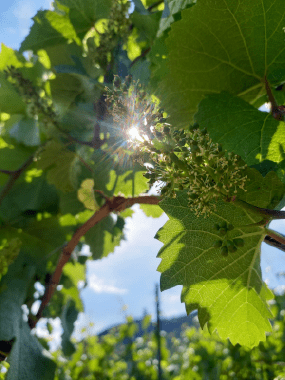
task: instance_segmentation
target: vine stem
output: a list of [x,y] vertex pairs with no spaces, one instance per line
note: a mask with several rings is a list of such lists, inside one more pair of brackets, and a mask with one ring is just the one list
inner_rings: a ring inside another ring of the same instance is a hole
[[106,217],[112,212],[120,212],[132,206],[137,203],[142,204],[157,205],[162,198],[158,196],[141,196],[130,198],[119,197],[108,198],[103,206],[99,210],[95,212],[93,216],[77,229],[72,238],[64,247],[60,256],[55,270],[51,278],[49,283],[46,287],[42,300],[42,302],[36,316],[30,316],[28,322],[31,329],[35,327],[37,323],[42,316],[44,310],[49,303],[59,283],[64,265],[68,262],[73,251],[81,239],[89,230]]
[[2,173],[7,174],[10,176],[10,177],[3,189],[0,195],[0,204],[1,204],[6,195],[9,193],[12,188],[14,184],[20,176],[23,171],[30,165],[33,163],[34,157],[32,154],[25,162],[24,162],[20,168],[14,171],[11,171],[1,170]]
[[279,233],[268,228],[265,228],[265,230],[266,234],[276,241],[283,245],[285,245],[285,236]]
[[285,219],[285,211],[274,210],[265,208],[260,208],[256,206],[250,204],[246,202],[234,197],[234,198],[229,201],[232,202],[241,207],[256,214],[261,216],[265,216],[269,219]]

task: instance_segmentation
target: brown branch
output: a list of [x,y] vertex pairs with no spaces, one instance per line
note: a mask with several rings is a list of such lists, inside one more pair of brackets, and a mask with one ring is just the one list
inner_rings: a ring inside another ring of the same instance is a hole
[[267,228],[265,228],[266,234],[273,239],[278,242],[283,246],[284,245],[285,247],[285,236],[284,236],[281,234],[277,232]]
[[59,283],[64,265],[68,262],[73,251],[79,242],[82,236],[83,236],[93,227],[112,212],[119,212],[137,203],[146,204],[157,205],[162,198],[155,196],[142,196],[131,198],[126,198],[118,196],[107,200],[105,204],[85,223],[75,232],[72,238],[64,247],[58,261],[57,266],[44,293],[40,307],[36,316],[30,316],[28,323],[31,329],[35,327],[38,321],[42,316],[44,310],[49,303]]
[[284,117],[285,111],[284,106],[278,106],[266,77],[265,75],[264,79],[266,91],[269,101],[271,104],[271,113],[273,117],[277,120],[284,121]]
[[10,177],[3,189],[0,195],[0,204],[8,193],[9,193],[13,186],[16,181],[24,170],[33,162],[34,156],[32,155],[26,160],[20,168],[14,171],[8,172],[10,171],[5,171],[1,170],[2,174],[3,172],[7,172],[4,174],[8,174],[11,176]]
[[151,49],[150,47],[146,49],[141,53],[141,55],[137,57],[131,62],[130,67],[131,67],[138,61],[142,58],[147,55],[147,54]]
[[271,110],[272,112],[273,108],[277,108],[278,105],[274,97],[269,84],[265,75],[264,79],[266,92],[268,97],[268,99],[271,104]]
[[268,235],[264,237],[264,243],[266,243],[266,244],[281,250],[285,252],[285,244],[280,243],[280,242],[275,240],[275,239]]
[[251,204],[248,203],[235,197],[233,198],[225,201],[232,202],[245,209],[265,217],[270,220],[279,219],[285,219],[285,211],[274,210],[265,208],[260,208]]

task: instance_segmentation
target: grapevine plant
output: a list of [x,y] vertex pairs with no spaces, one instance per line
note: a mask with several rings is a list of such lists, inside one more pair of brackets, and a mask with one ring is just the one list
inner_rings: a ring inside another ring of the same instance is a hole
[[[78,313],[83,311],[78,284],[85,283],[86,260],[98,260],[110,254],[124,237],[125,218],[132,216],[131,206],[138,203],[148,216],[156,216],[164,211],[170,219],[155,235],[164,244],[159,253],[162,291],[183,284],[181,299],[189,313],[197,309],[200,325],[235,344],[251,348],[266,340],[266,334],[270,333],[272,315],[267,303],[274,295],[261,278],[260,249],[262,242],[285,251],[285,237],[270,228],[269,223],[275,219],[284,219],[285,171],[285,138],[284,109],[285,55],[284,42],[285,10],[281,0],[224,0],[219,2],[212,0],[133,0],[83,0],[79,1],[56,0],[51,10],[39,10],[33,19],[33,26],[17,51],[2,44],[0,55],[0,225],[0,352],[2,361],[8,356],[9,368],[6,379],[54,379],[56,364],[44,351],[33,330],[41,318],[61,318],[63,328],[62,341],[63,354],[70,358],[76,350],[70,339]],[[83,243],[90,247],[91,257],[82,254]],[[258,108],[267,102],[271,112],[261,112]],[[157,195],[148,194],[150,186],[158,189]],[[34,291],[41,283],[42,293]],[[23,304],[27,313],[23,317]]]

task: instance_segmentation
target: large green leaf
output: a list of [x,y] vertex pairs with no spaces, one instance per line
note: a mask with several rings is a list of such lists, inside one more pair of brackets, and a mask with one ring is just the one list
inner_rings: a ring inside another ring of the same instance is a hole
[[250,102],[254,102],[265,93],[263,82],[265,73],[270,82],[281,82],[285,74],[285,57],[283,25],[285,21],[285,12],[282,0],[275,1],[267,0],[252,2],[245,0],[225,0],[217,2],[216,0],[200,0],[193,7],[182,11],[182,19],[172,24],[171,30],[167,43],[169,51],[169,56],[168,60],[169,72],[163,79],[161,90],[161,94],[165,106],[176,126],[184,126],[191,121],[199,103],[205,94],[216,93],[224,90],[241,97]]
[[137,195],[146,191],[149,187],[147,183],[149,181],[142,175],[146,172],[140,167],[136,166],[133,170],[121,171],[121,173],[111,169],[110,176],[110,182],[106,185],[107,193],[111,193],[117,195],[123,194],[125,197],[129,197]]
[[145,169],[138,164],[133,164],[130,157],[126,156],[126,161],[123,161],[118,164],[114,161],[114,157],[100,150],[95,150],[91,158],[93,162],[91,166],[93,170],[94,185],[94,189],[103,191],[108,197],[122,195],[126,197],[136,196],[147,191],[149,187],[148,180],[142,175],[145,173]]
[[[25,299],[29,284],[35,272],[35,263],[31,261],[31,257],[27,257],[23,254],[18,257],[15,263],[10,266],[7,274],[0,283],[1,288],[0,299],[0,350],[5,352],[5,347],[8,342],[12,342],[12,349],[9,358],[10,368],[7,377],[8,380],[21,380],[19,379],[32,380],[40,379],[51,380],[54,378],[55,364],[42,353],[43,349],[35,337],[31,335],[30,330],[27,324],[23,319],[23,313],[21,308]],[[42,372],[42,368],[47,369]]]
[[76,1],[70,0],[57,0],[57,5],[67,7],[69,11],[69,18],[75,29],[80,38],[83,38],[85,34],[90,28],[94,26],[96,20],[103,18],[107,18],[109,14],[111,5],[111,0],[103,0],[105,1],[97,0],[80,0]]
[[57,111],[61,114],[65,113],[70,105],[74,101],[78,94],[82,93],[83,91],[80,80],[73,75],[68,74],[64,73],[58,73],[55,79],[50,81],[50,86],[52,97],[54,102],[57,107]]
[[74,329],[74,324],[76,320],[78,315],[78,311],[75,306],[75,303],[71,298],[64,307],[62,313],[61,318],[62,328],[63,326],[62,342],[61,344],[64,355],[69,356],[71,356],[76,350],[76,349],[74,345],[70,340],[70,338]]
[[54,380],[56,365],[46,354],[43,354],[43,348],[40,344],[35,336],[31,334],[30,329],[27,323],[22,320],[19,324],[19,328],[17,333],[16,340],[9,358],[10,368],[7,375],[6,380]]
[[[262,280],[260,264],[260,246],[265,234],[263,228],[256,226],[246,226],[260,221],[262,217],[239,207],[234,204],[220,201],[216,204],[217,208],[209,218],[197,218],[188,206],[187,194],[181,191],[175,199],[166,199],[160,202],[160,207],[168,214],[169,220],[157,234],[158,239],[165,244],[157,256],[162,259],[158,269],[161,273],[161,289],[164,290],[177,285],[183,285],[182,300],[186,305],[186,309],[188,313],[198,308],[199,319],[202,328],[207,321],[210,332],[217,330],[221,338],[229,338],[233,344],[239,343],[248,347],[252,347],[265,340],[265,332],[272,330],[268,319],[272,316],[267,307],[266,302],[270,294]],[[264,178],[256,170],[250,169],[249,174],[251,181],[243,200],[262,207],[275,206],[282,197],[284,187],[275,174],[271,172]],[[242,238],[245,244],[234,253],[230,253],[226,258],[222,256],[219,248],[214,248],[213,244],[221,238],[214,225],[224,222],[231,223],[235,228],[228,232],[227,239]],[[262,192],[268,184],[268,189]]]
[[79,42],[76,32],[70,20],[68,15],[64,12],[60,13],[54,11],[46,10],[44,11],[40,10],[33,18],[34,23],[32,26],[29,34],[22,43],[20,49],[21,52],[28,50],[32,50],[35,54],[39,50],[49,46],[51,46],[62,43],[67,42],[67,40],[71,40]]
[[226,92],[219,94],[212,94],[203,99],[199,105],[198,111],[194,117],[200,125],[207,128],[210,135],[214,142],[218,142],[222,144],[224,149],[237,153],[245,160],[248,165],[252,165],[266,159],[279,163],[285,156],[285,122],[279,122],[268,113],[258,111],[257,109],[243,100]]
[[47,178],[48,182],[52,184],[61,191],[66,192],[73,191],[76,186],[77,179],[77,175],[81,168],[78,165],[78,160],[75,154],[71,151],[67,150],[59,143],[55,141],[51,141],[46,144],[44,148],[41,152],[37,160],[38,168],[43,170],[48,169]]
[[[159,29],[157,33],[157,37],[160,37],[164,32],[169,30],[171,26],[172,23],[181,19],[181,12],[183,9],[191,7],[196,1],[194,0],[169,0],[168,6],[167,9],[167,13],[166,10],[166,5],[160,21]],[[164,1],[167,2],[167,0]]]
[[170,219],[158,233],[157,236],[164,245],[157,256],[163,260],[157,269],[161,272],[161,291],[177,285],[183,285],[182,301],[186,303],[186,309],[188,313],[198,308],[201,327],[208,321],[210,331],[217,330],[221,338],[229,338],[233,344],[239,343],[248,347],[252,347],[265,340],[265,331],[272,331],[268,320],[271,316],[262,293],[263,283],[261,278],[260,261],[260,245],[264,237],[262,230],[258,227],[244,228],[240,227],[230,233],[230,238],[241,237],[245,242],[245,246],[239,249],[235,254],[231,254],[225,259],[221,254],[219,248],[213,248],[213,243],[220,238],[213,225],[225,221],[234,225],[244,225],[252,223],[254,219],[248,217],[246,213],[230,204],[221,203],[217,204],[217,211],[208,219],[197,218],[188,207],[186,194],[178,194],[177,199],[167,199],[159,203]]
[[161,216],[163,214],[163,210],[157,205],[152,205],[142,204],[141,203],[140,208],[144,213],[147,217],[157,218]]
[[140,34],[140,39],[153,41],[155,39],[159,25],[160,18],[161,16],[161,12],[157,12],[150,14],[140,14],[140,13],[136,11],[132,13],[131,18],[132,22],[134,25],[138,30]]
[[26,117],[24,117],[16,123],[10,130],[9,132],[10,136],[14,138],[19,142],[25,144],[23,145],[32,146],[36,146],[40,144],[39,130],[37,121],[34,119]]

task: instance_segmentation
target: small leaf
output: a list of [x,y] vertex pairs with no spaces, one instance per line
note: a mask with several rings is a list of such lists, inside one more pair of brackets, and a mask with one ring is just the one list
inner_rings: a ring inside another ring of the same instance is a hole
[[47,143],[43,150],[40,154],[38,160],[37,159],[38,168],[44,170],[48,169],[47,178],[48,182],[56,186],[60,190],[64,192],[70,192],[75,189],[75,185],[77,180],[76,177],[80,169],[78,165],[78,160],[75,154],[71,151],[67,150],[59,143],[55,141],[50,141],[52,142]]
[[98,207],[95,200],[94,191],[94,180],[92,179],[86,179],[81,183],[81,187],[78,191],[78,199],[83,203],[86,208],[90,210],[95,211]]

